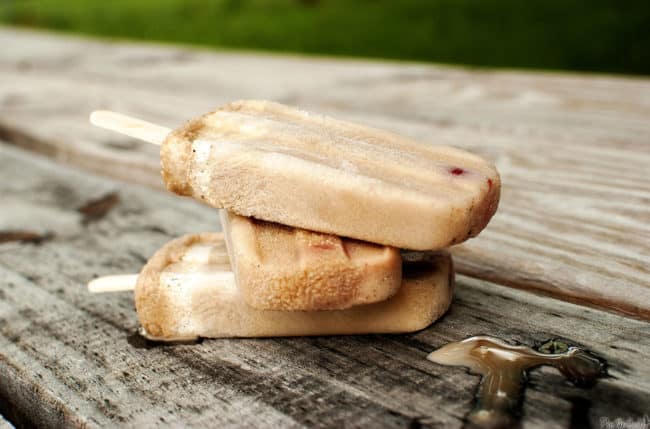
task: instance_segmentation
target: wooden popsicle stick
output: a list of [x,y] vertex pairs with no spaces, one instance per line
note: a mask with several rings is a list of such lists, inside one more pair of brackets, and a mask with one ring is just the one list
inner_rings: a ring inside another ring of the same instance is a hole
[[138,274],[125,274],[121,275],[115,275],[100,277],[89,282],[87,286],[89,292],[94,293],[119,292],[120,291],[131,291],[135,289],[136,281],[137,283]]
[[171,129],[138,119],[134,118],[118,113],[110,111],[99,110],[91,113],[90,117],[90,121],[93,125],[114,131],[152,144],[161,145],[165,138],[171,131]]

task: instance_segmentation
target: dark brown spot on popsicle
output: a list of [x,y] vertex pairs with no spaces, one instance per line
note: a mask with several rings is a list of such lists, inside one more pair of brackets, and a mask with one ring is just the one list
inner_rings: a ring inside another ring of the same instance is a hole
[[489,189],[491,189],[493,185],[493,183],[492,179],[487,179],[487,181]]
[[461,175],[465,173],[465,172],[462,168],[456,167],[454,167],[449,170],[451,174],[456,175]]

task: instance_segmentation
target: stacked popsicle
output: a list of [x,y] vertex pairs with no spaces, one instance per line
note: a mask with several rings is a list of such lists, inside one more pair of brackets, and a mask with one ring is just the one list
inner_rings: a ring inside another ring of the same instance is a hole
[[[94,112],[92,123],[161,144],[162,175],[168,190],[197,199],[220,210],[224,234],[201,234],[182,237],[161,248],[144,267],[135,284],[136,307],[145,335],[162,341],[204,337],[241,337],[406,332],[425,328],[445,312],[451,301],[453,282],[452,258],[441,249],[475,236],[484,228],[497,209],[501,179],[493,165],[476,156],[451,147],[426,145],[394,134],[309,113],[272,102],[244,100],[223,106],[174,131],[108,112]],[[99,279],[99,283],[108,285],[109,279]]]

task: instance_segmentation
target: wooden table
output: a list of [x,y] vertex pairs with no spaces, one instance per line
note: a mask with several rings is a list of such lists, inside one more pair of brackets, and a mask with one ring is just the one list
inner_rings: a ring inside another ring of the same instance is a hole
[[[426,354],[441,345],[477,334],[488,334],[532,346],[559,336],[593,351],[609,361],[609,375],[590,390],[568,386],[556,370],[545,367],[532,370],[522,409],[524,427],[598,427],[606,417],[639,420],[650,413],[650,188],[650,80],[601,76],[480,71],[425,65],[203,51],[147,45],[100,42],[4,29],[0,33],[0,344],[0,410],[14,425],[113,427],[171,426],[290,427],[459,427],[471,407],[479,378],[460,368],[441,367],[425,360]],[[395,131],[427,142],[457,145],[495,160],[504,184],[500,210],[482,236],[453,249],[459,275],[452,308],[440,322],[415,334],[315,338],[206,340],[198,344],[155,346],[139,338],[131,294],[89,295],[84,286],[93,276],[136,271],[159,246],[184,233],[220,229],[215,210],[162,192],[156,148],[91,127],[87,122],[88,111],[106,107],[170,126],[239,97],[272,99]],[[98,200],[105,203],[85,214],[78,209]]]

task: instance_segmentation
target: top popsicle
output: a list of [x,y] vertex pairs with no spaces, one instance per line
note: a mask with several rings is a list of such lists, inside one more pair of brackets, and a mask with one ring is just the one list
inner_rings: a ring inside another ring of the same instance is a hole
[[209,205],[242,215],[292,226],[406,249],[429,250],[443,248],[475,236],[485,227],[497,208],[500,192],[500,178],[494,166],[478,156],[450,147],[424,144],[387,132],[310,113],[268,101],[237,101],[191,121],[168,135],[161,147],[162,174],[168,190],[193,197]]

